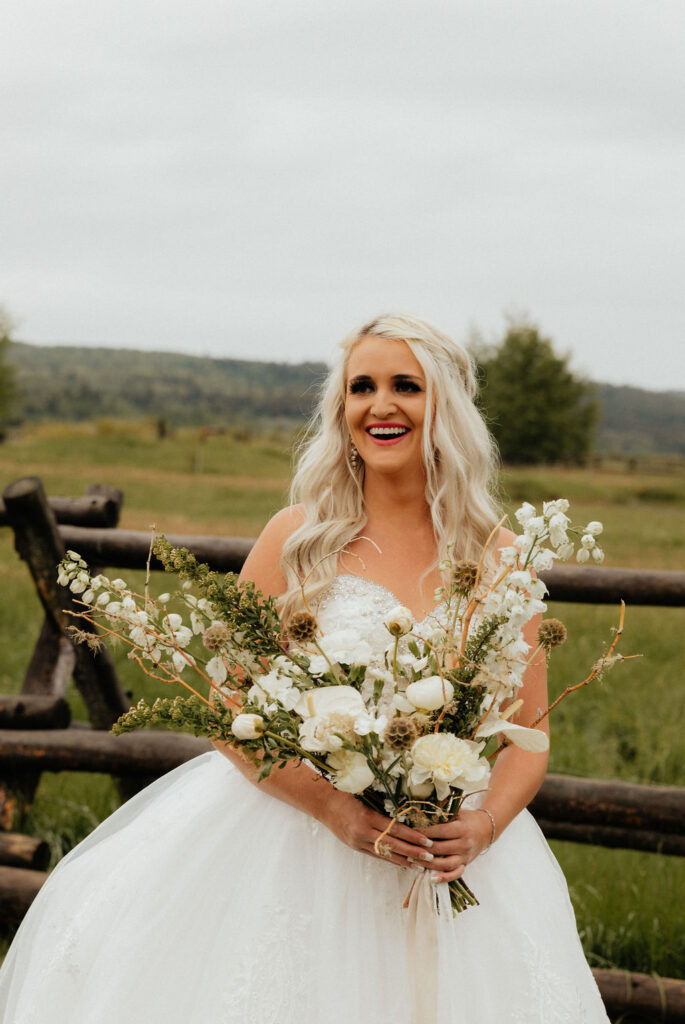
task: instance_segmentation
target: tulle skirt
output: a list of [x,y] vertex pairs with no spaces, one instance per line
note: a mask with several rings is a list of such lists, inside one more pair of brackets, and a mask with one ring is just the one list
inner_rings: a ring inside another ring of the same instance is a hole
[[609,1020],[582,952],[564,878],[532,816],[521,813],[490,849],[468,867],[466,877],[482,904],[453,918],[443,891],[436,921],[437,1020],[416,1021],[408,986],[413,967],[407,959],[405,898],[416,873],[352,851],[322,825],[250,784],[220,753],[210,752],[191,761],[158,780],[119,809],[57,866],[25,917],[0,973],[0,1023],[5,1024],[255,1024],[493,1024],[501,1021],[531,1024],[592,1024]]

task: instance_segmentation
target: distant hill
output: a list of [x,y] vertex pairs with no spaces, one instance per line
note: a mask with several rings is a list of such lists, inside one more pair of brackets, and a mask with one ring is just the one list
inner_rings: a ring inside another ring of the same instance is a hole
[[258,420],[267,423],[299,423],[309,414],[316,400],[317,385],[325,375],[326,365],[316,363],[288,364],[196,357],[190,355],[121,349],[56,346],[37,346],[15,342],[10,347],[7,358],[16,368],[20,399],[19,416],[26,420],[88,420],[102,418],[162,417],[171,425],[218,424],[242,424]]
[[[9,359],[16,369],[21,400],[16,415],[25,421],[158,417],[173,425],[229,425],[296,426],[312,411],[326,367],[323,363],[292,364],[196,357],[190,355],[121,349],[33,345],[17,342],[10,344]],[[650,453],[685,453],[685,392],[657,392],[598,383],[597,390],[602,409],[597,436],[597,451],[628,455]]]

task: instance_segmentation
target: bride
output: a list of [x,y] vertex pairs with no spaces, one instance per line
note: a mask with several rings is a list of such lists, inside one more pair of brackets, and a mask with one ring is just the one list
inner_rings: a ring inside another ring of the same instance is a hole
[[[500,1020],[530,1024],[592,1024],[609,1021],[583,955],[563,875],[526,807],[544,778],[547,756],[507,746],[495,765],[487,794],[471,797],[454,822],[420,830],[395,823],[376,856],[374,843],[389,821],[331,785],[307,765],[290,763],[257,785],[251,766],[233,749],[217,743],[217,749],[176,769],[125,804],[58,865],[23,921],[0,974],[0,1023],[7,1024],[295,1024],[310,1019],[332,1024],[487,1024]],[[441,622],[432,595],[442,582],[438,564],[455,540],[457,557],[476,557],[498,519],[489,490],[495,464],[492,443],[473,401],[476,387],[468,354],[429,323],[410,316],[385,316],[348,335],[323,391],[316,430],[301,456],[292,489],[297,503],[272,518],[249,555],[242,573],[266,594],[278,595],[283,616],[299,611],[303,576],[322,631],[351,626],[380,657],[387,641],[382,619],[398,603],[410,608],[419,632]],[[407,913],[402,904],[416,872],[427,872],[439,891],[464,874],[481,905],[454,917],[444,909],[434,918],[431,942],[407,944]],[[542,657],[527,670],[517,721],[528,725],[546,702],[545,664]],[[498,546],[509,543],[512,535],[502,530]]]

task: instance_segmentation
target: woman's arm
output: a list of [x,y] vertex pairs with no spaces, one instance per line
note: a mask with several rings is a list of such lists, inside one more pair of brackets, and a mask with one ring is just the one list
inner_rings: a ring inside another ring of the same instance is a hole
[[[276,798],[308,814],[325,825],[345,844],[361,852],[375,856],[373,844],[389,823],[387,818],[367,808],[352,795],[340,791],[306,764],[290,762],[281,768],[274,768],[267,779],[257,783],[257,769],[238,750],[227,743],[216,741],[213,746],[235,765],[248,780]],[[287,586],[280,568],[280,558],[283,542],[302,523],[303,511],[296,506],[281,511],[268,523],[245,561],[240,578],[252,580],[266,596],[279,596]],[[406,867],[409,859],[420,860],[427,858],[425,847],[432,844],[421,833],[406,826],[395,824],[384,842],[394,853],[387,859]]]

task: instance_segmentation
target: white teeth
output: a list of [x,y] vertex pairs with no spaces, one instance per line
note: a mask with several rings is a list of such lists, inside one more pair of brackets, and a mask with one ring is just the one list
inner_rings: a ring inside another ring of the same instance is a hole
[[372,427],[367,431],[373,436],[400,436],[408,432],[408,428],[402,427]]

